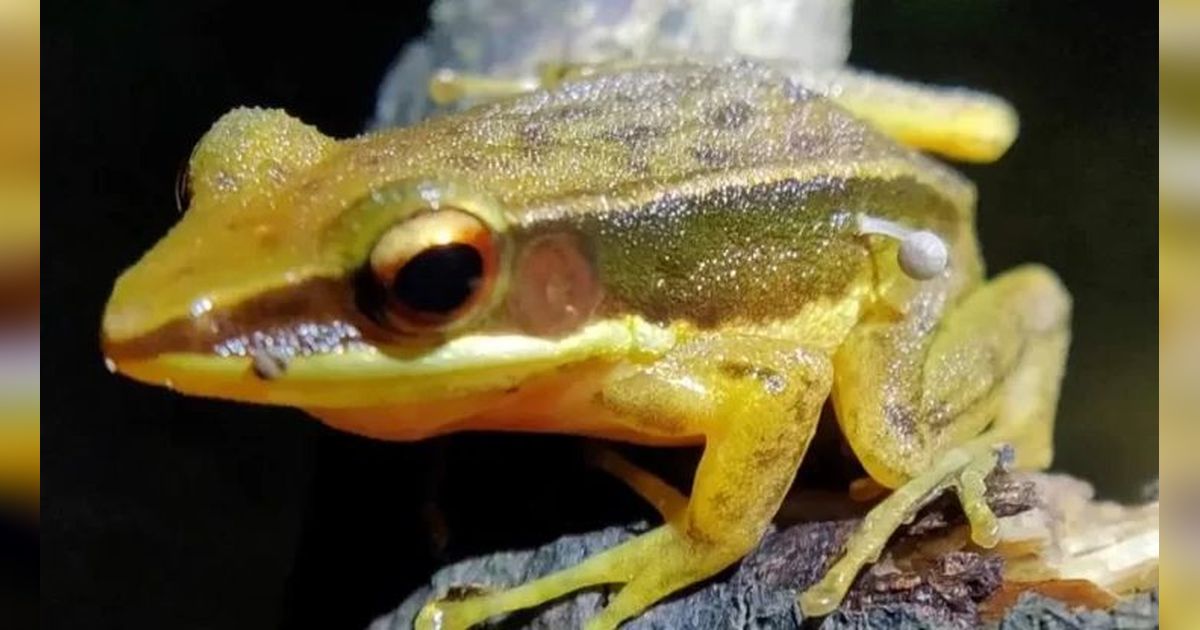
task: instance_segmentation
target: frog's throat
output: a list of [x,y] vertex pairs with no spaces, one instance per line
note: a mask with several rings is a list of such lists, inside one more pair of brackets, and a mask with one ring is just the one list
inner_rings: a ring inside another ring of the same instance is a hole
[[489,391],[502,391],[517,386],[530,377],[573,364],[596,359],[618,361],[659,356],[676,344],[681,331],[654,324],[636,316],[597,321],[564,338],[547,339],[515,334],[478,334],[458,337],[422,354],[398,356],[378,347],[363,345],[326,354],[293,357],[276,366],[280,370],[264,376],[261,356],[225,356],[188,352],[169,352],[153,356],[105,359],[110,369],[138,380],[192,395],[259,403],[311,408],[357,408],[458,398]]

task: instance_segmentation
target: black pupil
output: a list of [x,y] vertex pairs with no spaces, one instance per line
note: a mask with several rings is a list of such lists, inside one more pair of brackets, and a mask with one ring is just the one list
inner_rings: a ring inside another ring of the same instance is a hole
[[448,314],[466,303],[475,290],[483,271],[483,258],[473,246],[462,244],[451,244],[426,249],[407,262],[395,275],[391,288],[394,298],[413,311],[442,315]]

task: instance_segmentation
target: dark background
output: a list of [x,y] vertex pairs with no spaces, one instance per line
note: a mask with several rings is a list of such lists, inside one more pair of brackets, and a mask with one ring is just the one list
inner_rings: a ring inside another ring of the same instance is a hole
[[[93,6],[59,0],[45,4],[44,199],[46,383],[41,621],[46,628],[359,628],[394,605],[445,559],[479,551],[547,541],[558,534],[649,514],[611,481],[582,469],[576,441],[567,437],[467,436],[414,445],[378,443],[330,432],[296,412],[184,398],[112,376],[104,370],[96,341],[101,309],[114,277],[175,221],[174,177],[197,139],[218,116],[235,105],[281,106],[332,135],[354,135],[370,116],[378,82],[403,43],[426,26],[423,3],[344,0],[305,7],[295,2],[140,0]],[[995,165],[964,168],[980,187],[979,230],[992,271],[1040,260],[1059,271],[1076,297],[1075,338],[1061,406],[1056,466],[1094,480],[1106,496],[1131,499],[1157,471],[1156,254],[1156,7],[1154,3],[1016,2],[942,0],[910,3],[857,2],[851,61],[860,66],[912,78],[988,89],[1012,100],[1022,115],[1023,133],[1009,155]],[[429,499],[436,485],[450,536],[439,557],[430,536]],[[35,532],[4,528],[0,550],[31,547]]]

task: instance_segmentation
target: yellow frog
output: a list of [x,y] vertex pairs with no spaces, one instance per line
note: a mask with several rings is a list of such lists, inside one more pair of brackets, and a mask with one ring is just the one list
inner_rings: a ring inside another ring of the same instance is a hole
[[403,128],[337,141],[279,111],[237,108],[219,120],[196,147],[190,163],[191,205],[171,232],[118,279],[103,318],[103,348],[112,370],[189,394],[297,407],[340,429],[384,439],[412,440],[459,430],[540,431],[588,435],[653,445],[705,445],[689,496],[629,466],[610,466],[662,511],[664,525],[568,569],[508,590],[426,605],[417,627],[458,629],[600,583],[624,585],[588,627],[613,628],[661,599],[734,563],[756,545],[791,484],[826,400],[831,399],[843,434],[874,483],[893,491],[872,510],[825,577],[798,597],[805,615],[834,610],[859,570],[877,557],[890,534],[928,500],[949,488],[959,495],[978,545],[994,544],[997,523],[982,496],[1000,444],[1013,445],[1018,467],[1044,467],[1050,462],[1053,419],[1068,342],[1070,299],[1055,276],[1042,266],[1023,266],[986,281],[974,230],[974,187],[952,170],[906,145],[982,161],[1002,153],[1015,132],[1015,118],[994,103],[957,113],[888,109],[876,90],[823,90],[831,99],[754,63],[668,63],[593,73]]

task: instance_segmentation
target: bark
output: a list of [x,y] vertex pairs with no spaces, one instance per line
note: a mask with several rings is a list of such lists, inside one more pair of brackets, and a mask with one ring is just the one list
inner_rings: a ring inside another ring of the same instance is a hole
[[[745,560],[722,574],[656,605],[623,627],[629,630],[716,630],[818,628],[971,628],[994,625],[1006,629],[1039,628],[1157,628],[1158,603],[1156,590],[1135,587],[1128,576],[1114,576],[1112,584],[1126,584],[1124,597],[1112,592],[1106,584],[1053,573],[1071,564],[1056,546],[1046,541],[1065,538],[1060,525],[1075,529],[1071,536],[1090,534],[1100,524],[1121,523],[1129,535],[1146,533],[1147,506],[1124,508],[1091,502],[1090,487],[1066,478],[1047,475],[1016,476],[997,471],[989,479],[989,502],[1003,523],[1001,545],[988,551],[967,544],[962,514],[951,494],[934,501],[894,537],[880,562],[862,572],[839,610],[826,618],[804,620],[795,603],[796,594],[815,581],[832,562],[859,519],[850,517],[792,524],[772,530]],[[460,561],[439,571],[427,586],[411,594],[395,611],[373,622],[371,630],[407,630],[419,608],[433,595],[463,596],[478,589],[517,584],[568,566],[646,530],[645,523],[565,537],[537,549],[499,553]],[[488,627],[537,630],[576,628],[602,607],[614,590],[603,588],[583,591],[529,611],[515,612]],[[828,497],[799,497],[784,512],[813,512],[804,502],[830,501]],[[1054,521],[1048,527],[1055,535],[1030,534],[1030,521]],[[1099,505],[1110,513],[1107,521],[1080,509]],[[1157,549],[1152,559],[1142,558],[1137,571],[1147,571],[1146,562],[1157,566]],[[1076,518],[1085,513],[1087,524],[1067,524],[1068,512]],[[1157,504],[1153,504],[1153,529],[1157,533]],[[1021,568],[1018,576],[1005,568]]]

